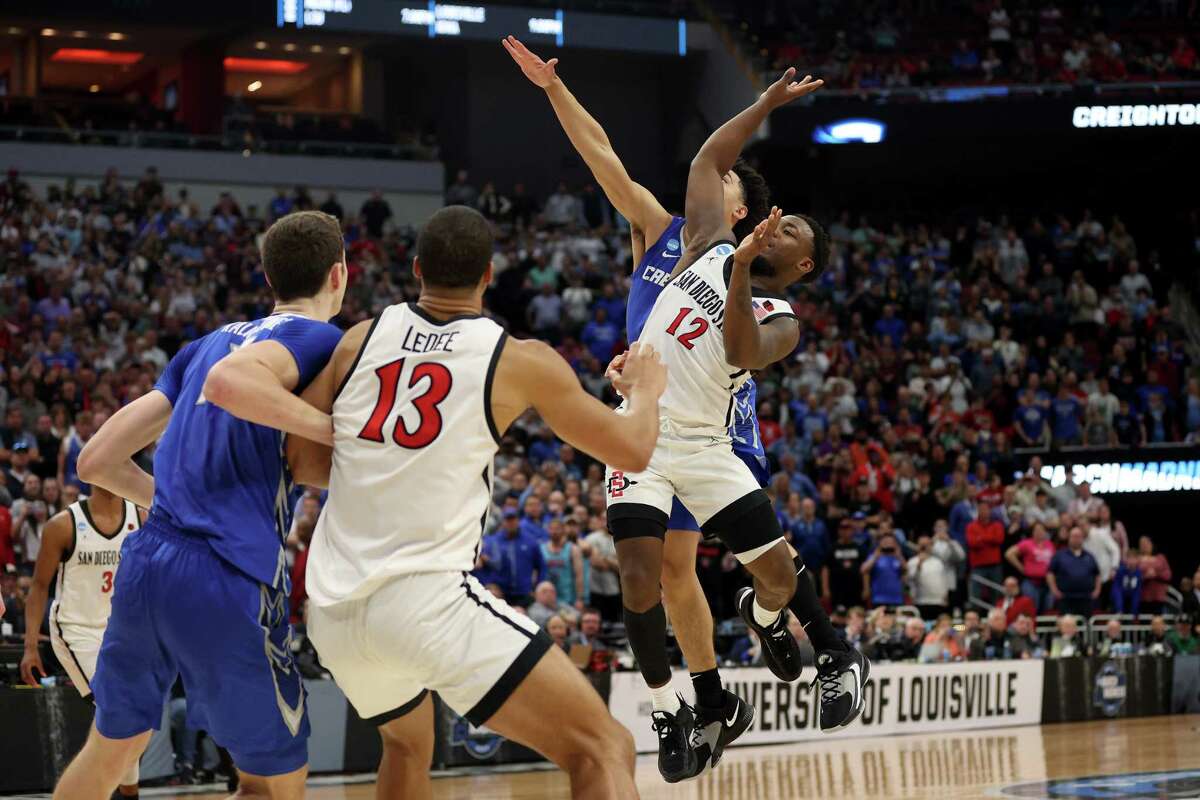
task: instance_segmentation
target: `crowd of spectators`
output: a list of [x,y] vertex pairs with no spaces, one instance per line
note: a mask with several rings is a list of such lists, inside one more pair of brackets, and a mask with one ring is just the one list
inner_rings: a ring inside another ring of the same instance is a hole
[[1027,0],[894,0],[890,2],[821,2],[813,9],[778,0],[750,5],[725,3],[727,22],[742,32],[772,71],[796,64],[824,78],[832,88],[874,89],[987,83],[1016,84],[1194,80],[1200,73],[1194,46],[1198,3],[1169,1],[1104,4],[1092,2],[1034,2]]
[[[1169,584],[1180,579],[1145,534],[1082,486],[1047,484],[1037,453],[1079,444],[1125,447],[1200,440],[1200,388],[1165,295],[1164,269],[1153,243],[1137,241],[1119,218],[1102,219],[1085,212],[1044,218],[977,218],[964,223],[881,224],[845,213],[828,223],[835,254],[821,281],[792,295],[803,333],[797,353],[757,375],[761,434],[773,471],[769,488],[785,533],[809,564],[830,609],[913,607],[934,631],[943,615],[989,604],[1020,605],[1026,614],[1161,613]],[[44,521],[87,489],[73,469],[80,448],[110,413],[148,390],[179,346],[229,320],[263,316],[272,306],[255,245],[270,221],[295,209],[319,207],[343,219],[351,282],[338,324],[348,325],[419,293],[409,268],[415,231],[397,222],[379,192],[357,209],[344,209],[335,196],[282,189],[266,208],[243,207],[229,194],[205,211],[183,195],[167,198],[152,167],[134,181],[111,172],[99,185],[34,191],[12,170],[0,185],[0,421],[0,564],[7,574],[8,620],[19,627],[19,584],[30,572]],[[603,368],[622,347],[631,253],[627,229],[595,188],[559,186],[546,198],[476,182],[463,170],[447,189],[447,201],[475,205],[496,224],[497,242],[487,308],[512,334],[551,341],[597,398],[615,402]],[[482,544],[477,574],[494,591],[551,627],[564,647],[592,640],[591,622],[620,620],[620,590],[611,540],[606,534],[603,467],[561,442],[532,414],[520,418],[504,436],[497,458],[492,528]],[[735,560],[716,543],[702,544],[697,568],[718,620],[734,618],[732,595],[746,580]],[[321,503],[316,496],[301,501],[292,543],[295,619],[303,620],[305,545]]]

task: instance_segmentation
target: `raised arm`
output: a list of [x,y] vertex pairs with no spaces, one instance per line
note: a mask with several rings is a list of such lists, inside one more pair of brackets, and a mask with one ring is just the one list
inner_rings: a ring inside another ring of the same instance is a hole
[[799,341],[799,325],[794,316],[783,316],[760,324],[754,310],[750,282],[750,265],[776,235],[781,219],[781,211],[774,207],[771,212],[739,246],[733,255],[733,266],[729,282],[725,318],[722,332],[728,362],[733,366],[750,370],[762,369],[785,357],[794,350]]
[[493,408],[499,431],[504,429],[531,405],[555,433],[572,446],[617,469],[635,472],[645,469],[654,450],[658,433],[658,399],[666,386],[666,370],[651,346],[636,343],[631,348],[616,386],[626,399],[626,412],[618,414],[584,390],[575,374],[565,360],[544,343],[534,340],[516,341],[509,338],[500,359],[493,389]]
[[172,410],[172,402],[161,390],[155,389],[123,407],[106,421],[81,451],[77,464],[79,478],[86,483],[97,485],[144,508],[149,508],[153,501],[154,479],[131,460],[136,453],[158,440],[168,424]]
[[202,395],[208,401],[241,419],[325,444],[332,444],[332,423],[328,413],[323,413],[293,394],[300,377],[297,361],[287,347],[277,341],[269,340],[247,345],[221,359],[207,372]]
[[44,620],[50,584],[64,556],[73,546],[74,533],[70,512],[64,510],[52,517],[43,529],[40,548],[33,575],[33,581],[25,609],[25,619],[24,654],[20,665],[21,675],[29,686],[40,686],[40,678],[35,675],[35,670],[42,678],[47,675],[40,657],[39,644],[41,626]]
[[745,145],[773,110],[793,100],[816,91],[823,85],[823,81],[806,76],[802,82],[794,82],[795,68],[789,68],[780,79],[767,88],[753,104],[725,123],[710,136],[691,162],[685,205],[691,246],[704,249],[715,239],[733,238],[729,223],[724,214],[724,193],[722,185]]
[[570,142],[583,159],[611,203],[649,243],[655,241],[670,223],[671,216],[650,192],[631,178],[614,150],[606,133],[598,121],[584,108],[556,74],[557,57],[545,62],[512,35],[501,41],[506,50],[532,83],[545,91],[555,113]]

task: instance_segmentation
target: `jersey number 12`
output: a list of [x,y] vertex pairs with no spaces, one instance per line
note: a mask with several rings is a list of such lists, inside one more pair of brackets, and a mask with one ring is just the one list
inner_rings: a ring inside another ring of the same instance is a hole
[[[412,369],[407,386],[413,388],[424,379],[430,379],[424,392],[413,398],[411,402],[419,415],[418,423],[413,431],[408,429],[402,414],[397,417],[392,433],[392,438],[396,444],[408,449],[419,449],[428,446],[441,434],[443,421],[438,405],[447,397],[453,382],[449,369],[443,365],[435,362],[421,362]],[[373,412],[360,433],[359,438],[379,443],[384,443],[383,428],[395,405],[400,378],[405,365],[405,359],[400,359],[375,369],[380,385],[379,393]]]
[[709,324],[707,320],[698,316],[690,321],[691,328],[682,334],[677,332],[685,319],[694,309],[687,307],[681,309],[665,331],[676,338],[685,348],[690,350],[694,348],[693,341],[708,330]]

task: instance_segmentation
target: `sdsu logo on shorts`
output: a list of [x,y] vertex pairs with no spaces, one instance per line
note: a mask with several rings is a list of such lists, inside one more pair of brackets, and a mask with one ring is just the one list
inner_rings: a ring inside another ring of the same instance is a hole
[[622,471],[613,471],[607,482],[607,489],[609,497],[616,498],[623,497],[624,491],[638,482],[628,479]]

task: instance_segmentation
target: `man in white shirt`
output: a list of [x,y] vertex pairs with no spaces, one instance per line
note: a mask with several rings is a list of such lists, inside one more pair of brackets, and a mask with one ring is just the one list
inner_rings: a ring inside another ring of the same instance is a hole
[[1118,398],[1110,391],[1107,377],[1100,377],[1097,382],[1096,391],[1088,396],[1087,411],[1089,415],[1094,409],[1098,411],[1106,425],[1111,425],[1114,415],[1118,412],[1120,404]]

